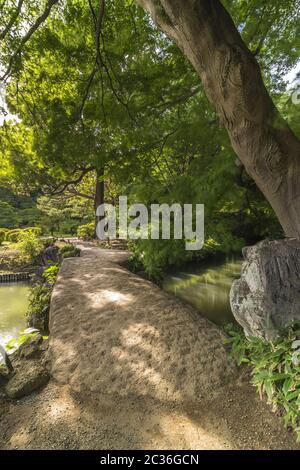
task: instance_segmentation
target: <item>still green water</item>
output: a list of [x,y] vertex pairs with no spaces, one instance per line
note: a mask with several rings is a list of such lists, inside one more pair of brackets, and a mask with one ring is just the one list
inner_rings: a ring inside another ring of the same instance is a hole
[[27,310],[28,303],[29,287],[29,283],[10,283],[6,284],[0,284],[0,343],[3,347],[11,339],[17,337],[20,331],[26,329],[26,319],[25,314]]
[[228,258],[222,261],[213,260],[206,264],[191,265],[187,268],[174,274],[169,275],[164,279],[163,286],[164,290],[181,298],[192,305],[204,316],[216,324],[221,325],[235,321],[230,308],[229,295],[230,290],[233,280],[240,277],[242,259],[238,258]]

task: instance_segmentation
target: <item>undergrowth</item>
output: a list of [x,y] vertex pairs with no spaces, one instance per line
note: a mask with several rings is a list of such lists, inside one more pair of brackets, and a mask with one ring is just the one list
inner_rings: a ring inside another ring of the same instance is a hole
[[246,364],[251,367],[252,378],[251,382],[257,389],[261,399],[265,396],[269,404],[272,405],[274,411],[280,412],[283,416],[285,426],[294,430],[297,436],[297,441],[300,442],[300,325],[297,325],[292,328],[281,332],[280,336],[273,340],[268,342],[263,339],[254,337],[246,337],[241,329],[231,326],[227,327],[226,330],[228,337],[227,343],[231,344],[231,354],[239,366]]

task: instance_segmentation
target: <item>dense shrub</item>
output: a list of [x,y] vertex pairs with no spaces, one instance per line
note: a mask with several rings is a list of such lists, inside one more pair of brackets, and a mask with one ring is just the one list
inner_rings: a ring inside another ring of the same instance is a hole
[[94,222],[92,222],[87,224],[79,226],[77,230],[77,236],[82,239],[85,240],[92,240],[95,236],[95,226]]
[[9,230],[6,234],[6,241],[13,243],[17,243],[22,232],[20,229],[12,229],[14,230]]
[[185,240],[144,240],[130,241],[127,246],[132,253],[131,266],[137,270],[143,268],[151,279],[157,280],[161,279],[167,270],[181,265],[184,263],[194,261],[201,261],[219,254],[225,254],[239,252],[244,244],[244,240],[234,236],[226,232],[222,235],[214,231],[213,235],[207,238],[202,249],[197,251],[185,251]]
[[42,242],[33,231],[24,231],[20,237],[18,238],[19,240],[17,247],[20,253],[20,257],[23,261],[27,262],[31,262],[43,251],[44,247]]
[[40,227],[27,227],[22,229],[18,229],[6,230],[5,233],[5,240],[12,243],[17,243],[22,241],[23,237],[30,235],[37,237],[41,236],[42,231]]
[[246,338],[242,330],[236,327],[227,327],[227,332],[229,336],[228,343],[231,344],[231,353],[238,365],[247,364],[251,367],[252,379],[252,383],[258,390],[261,399],[266,396],[269,404],[273,406],[274,411],[278,411],[283,414],[285,426],[290,426],[296,432],[298,441],[300,441],[300,326],[298,325],[284,332],[276,339],[271,342],[267,342],[259,338]]
[[41,227],[27,227],[24,229],[21,230],[26,233],[27,232],[32,234],[38,237],[40,237],[42,235],[42,231]]

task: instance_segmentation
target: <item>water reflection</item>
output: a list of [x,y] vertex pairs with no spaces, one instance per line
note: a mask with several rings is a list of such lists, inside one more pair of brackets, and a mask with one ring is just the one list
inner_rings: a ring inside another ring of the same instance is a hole
[[222,261],[214,260],[208,263],[199,265],[191,265],[183,271],[178,272],[167,276],[163,283],[164,290],[172,293],[186,301],[192,305],[204,316],[218,325],[223,325],[235,321],[230,308],[229,297],[230,288],[233,280],[239,277],[241,269],[242,259],[232,257]]
[[10,283],[8,284],[0,284],[0,343],[3,347],[12,338],[17,337],[19,332],[26,329],[26,319],[25,314],[28,306],[29,284],[27,283]]

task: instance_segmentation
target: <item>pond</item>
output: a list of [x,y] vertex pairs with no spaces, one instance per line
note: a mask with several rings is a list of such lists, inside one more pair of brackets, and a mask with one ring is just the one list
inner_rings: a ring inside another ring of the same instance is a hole
[[[19,332],[27,328],[25,313],[27,312],[29,289],[29,283],[22,283],[17,283],[0,284],[0,344],[4,347],[10,339],[17,337]],[[0,361],[1,363],[1,356]]]
[[230,290],[233,280],[240,276],[242,262],[242,258],[232,257],[221,260],[215,260],[201,264],[192,264],[183,270],[173,274],[168,275],[164,280],[163,285],[164,290],[181,298],[196,308],[201,314],[213,322],[219,325],[223,325],[235,321],[230,308],[229,295]]

